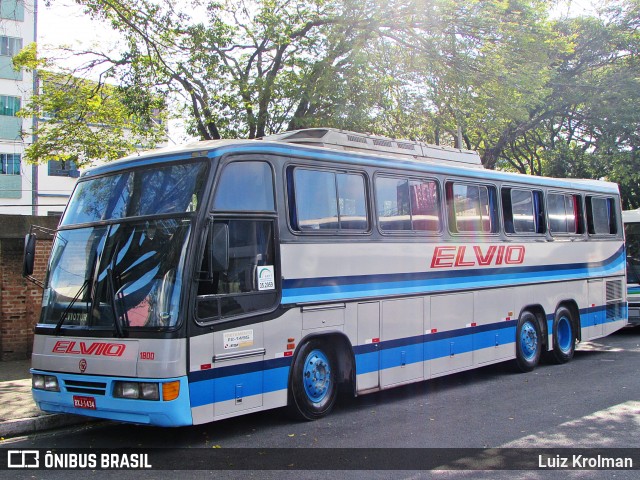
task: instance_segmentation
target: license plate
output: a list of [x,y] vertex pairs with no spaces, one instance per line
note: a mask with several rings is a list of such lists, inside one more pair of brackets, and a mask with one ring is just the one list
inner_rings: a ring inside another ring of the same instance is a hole
[[73,403],[75,408],[89,409],[96,410],[96,405],[95,398],[93,397],[77,396],[73,396]]

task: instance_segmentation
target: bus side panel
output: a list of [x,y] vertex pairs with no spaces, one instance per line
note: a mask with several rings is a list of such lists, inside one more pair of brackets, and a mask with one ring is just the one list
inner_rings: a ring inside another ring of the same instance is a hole
[[428,358],[431,362],[431,376],[435,377],[467,369],[473,365],[473,331],[474,303],[473,292],[439,295],[431,297],[431,322],[432,332],[429,337]]
[[[296,345],[301,337],[301,317],[299,309],[290,309],[283,316],[264,322],[258,319],[255,323],[197,336],[191,338],[189,385],[191,396],[191,405],[194,424],[199,424],[247,413],[286,405],[289,370],[291,365],[293,350],[288,350],[289,338],[293,338]],[[270,334],[267,340],[262,337],[266,323]]]
[[382,302],[382,341],[384,346],[380,355],[380,387],[387,388],[396,385],[423,379],[423,300],[419,297],[391,300]]
[[357,304],[357,326],[356,369],[357,374],[356,381],[356,391],[361,392],[379,388],[380,382],[379,378],[380,360],[379,344],[380,342],[380,302],[368,302]]
[[482,290],[474,292],[474,303],[475,309],[474,314],[475,332],[473,342],[473,365],[483,365],[513,358],[514,351],[515,328],[512,321],[518,316],[518,310],[515,306],[515,288],[510,288],[502,289]]

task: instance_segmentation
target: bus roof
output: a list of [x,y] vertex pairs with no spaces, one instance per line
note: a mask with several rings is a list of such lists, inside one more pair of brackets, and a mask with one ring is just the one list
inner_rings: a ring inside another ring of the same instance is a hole
[[[583,179],[561,179],[484,169],[481,164],[475,162],[481,160],[477,152],[426,145],[420,142],[413,142],[416,146],[420,146],[424,154],[418,155],[395,154],[390,150],[404,148],[396,145],[381,145],[381,149],[373,147],[373,140],[386,138],[329,129],[309,129],[267,137],[257,140],[217,140],[199,141],[142,152],[138,152],[124,158],[89,169],[83,173],[82,178],[105,174],[125,169],[173,161],[204,157],[215,158],[224,154],[239,153],[268,153],[327,161],[335,163],[412,170],[417,172],[467,177],[472,179],[510,182],[544,187],[594,191],[609,194],[619,194],[618,184],[606,181]],[[348,148],[329,141],[335,139],[335,134],[322,139],[328,142],[312,141],[313,137],[295,134],[311,131],[327,131],[333,134],[338,132],[344,135],[359,135],[368,140],[369,144],[363,148]],[[288,136],[295,136],[291,141],[286,141]],[[434,158],[438,152],[438,158]]]
[[626,223],[640,223],[640,209],[635,209],[637,210],[631,210],[623,211],[622,214],[623,222]]

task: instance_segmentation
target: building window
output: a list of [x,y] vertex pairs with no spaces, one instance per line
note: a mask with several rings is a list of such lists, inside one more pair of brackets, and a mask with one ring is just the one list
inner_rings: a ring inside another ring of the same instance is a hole
[[0,55],[14,57],[22,48],[22,38],[17,38],[4,36],[0,36]]
[[14,97],[10,96],[0,95],[0,115],[7,116],[16,116],[16,114],[20,109],[21,105],[21,101],[20,97]]
[[0,154],[0,174],[7,175],[20,175],[20,167],[21,159],[20,154]]
[[77,168],[74,162],[70,161],[49,161],[48,166],[48,176],[61,176],[75,178],[79,178],[80,172]]
[[0,0],[0,18],[12,20],[17,21],[24,21],[25,6],[23,0]]

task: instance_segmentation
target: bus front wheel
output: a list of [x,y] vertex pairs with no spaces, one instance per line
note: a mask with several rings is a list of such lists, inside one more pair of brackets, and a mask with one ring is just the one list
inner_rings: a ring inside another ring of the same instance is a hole
[[561,307],[555,312],[553,327],[553,347],[549,355],[552,361],[558,364],[566,363],[572,359],[575,351],[576,335],[574,328],[574,324],[571,312],[565,307]]
[[306,420],[313,420],[321,418],[330,412],[335,403],[338,391],[337,384],[337,366],[334,354],[323,341],[312,339],[301,346],[293,364],[290,380],[290,397],[289,404],[290,410],[294,417]]
[[518,371],[525,372],[531,372],[538,364],[540,359],[542,347],[540,330],[537,318],[532,312],[524,311],[521,315],[518,321],[516,333],[516,358],[515,363]]

